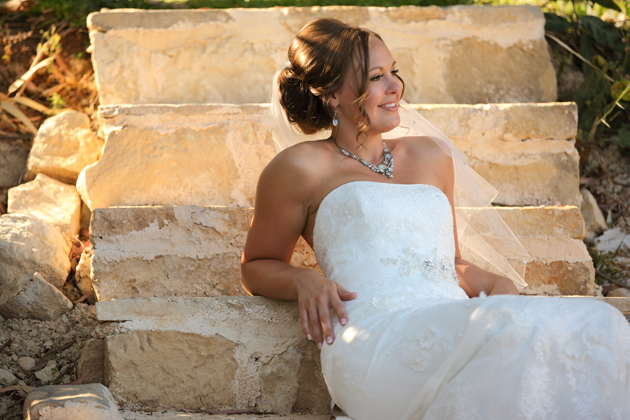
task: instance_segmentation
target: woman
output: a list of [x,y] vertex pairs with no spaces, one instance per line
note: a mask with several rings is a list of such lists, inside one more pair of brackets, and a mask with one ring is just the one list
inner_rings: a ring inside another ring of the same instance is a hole
[[[260,175],[255,210],[242,261],[243,285],[249,293],[279,299],[298,299],[304,334],[321,348],[322,369],[332,398],[352,419],[530,419],[629,418],[630,330],[622,314],[601,302],[519,297],[511,278],[486,271],[461,258],[459,244],[464,231],[456,225],[475,222],[455,213],[455,199],[461,196],[479,197],[484,187],[448,140],[441,135],[419,136],[410,133],[421,116],[401,124],[401,102],[404,86],[393,57],[378,34],[331,19],[320,19],[305,26],[289,48],[290,65],[278,72],[276,94],[287,119],[306,135],[333,129],[330,137],[299,143],[280,152]],[[288,263],[300,234],[313,248],[325,277],[315,271],[293,267]],[[520,277],[501,258],[491,258],[502,271],[518,282]],[[400,138],[385,140],[383,134],[407,127]],[[496,221],[490,224],[499,235],[508,237]],[[285,126],[280,143],[292,135]],[[478,220],[494,217],[489,209]],[[437,131],[427,123],[422,132]]]

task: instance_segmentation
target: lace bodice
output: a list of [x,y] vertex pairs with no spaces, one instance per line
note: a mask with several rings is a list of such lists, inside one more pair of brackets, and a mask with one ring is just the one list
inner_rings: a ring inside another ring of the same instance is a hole
[[423,184],[393,184],[365,181],[356,181],[342,185],[331,192],[322,200],[316,218],[313,235],[314,249],[320,266],[327,277],[339,283],[345,288],[358,294],[357,303],[366,301],[403,307],[424,298],[443,298],[466,299],[466,295],[459,286],[454,266],[455,248],[453,229],[452,209],[446,195],[434,186]]

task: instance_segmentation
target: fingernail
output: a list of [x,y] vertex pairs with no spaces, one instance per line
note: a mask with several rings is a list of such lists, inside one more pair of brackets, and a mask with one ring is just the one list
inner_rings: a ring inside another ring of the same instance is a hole
[[307,339],[310,341],[312,338],[313,337],[309,334],[307,334]]
[[320,342],[318,343],[317,344],[318,347],[321,351],[322,347],[322,343]]
[[348,321],[344,318],[343,317],[340,321],[342,325],[345,325],[347,322]]
[[332,337],[328,336],[326,340],[328,344],[332,344],[333,340]]

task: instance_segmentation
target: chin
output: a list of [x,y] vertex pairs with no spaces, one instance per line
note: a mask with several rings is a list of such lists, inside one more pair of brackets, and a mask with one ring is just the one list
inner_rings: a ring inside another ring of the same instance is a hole
[[382,132],[387,132],[392,130],[399,126],[399,125],[401,121],[400,117],[397,115],[398,118],[394,119],[381,127],[379,127],[379,131]]

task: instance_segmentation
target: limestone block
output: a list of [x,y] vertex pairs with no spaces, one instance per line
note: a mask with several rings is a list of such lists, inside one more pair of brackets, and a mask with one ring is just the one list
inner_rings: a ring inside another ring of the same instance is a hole
[[322,375],[317,346],[304,338],[299,322],[299,316],[295,302],[282,302],[259,297],[221,297],[217,298],[147,298],[98,302],[96,308],[99,322],[117,321],[112,334],[106,337],[105,373],[108,386],[117,401],[125,408],[137,407],[156,408],[226,410],[233,409],[282,414],[294,413],[325,414],[330,413],[330,398]]
[[585,222],[586,230],[586,235],[589,241],[593,241],[596,236],[608,229],[608,226],[606,220],[593,195],[586,189],[581,189],[580,193],[582,197],[581,211]]
[[[187,206],[183,207],[140,207],[95,209],[92,227],[92,282],[97,299],[102,300],[157,296],[204,296],[247,295],[241,284],[240,259],[253,213],[253,209]],[[299,266],[315,268],[316,262],[311,250],[304,241],[299,242],[293,263]]]
[[13,280],[10,280],[0,288],[0,315],[7,319],[12,318],[48,320],[53,320],[73,308],[73,304],[56,288],[45,280],[39,273],[34,273],[36,274],[23,276]]
[[38,272],[48,282],[59,289],[64,285],[70,271],[69,246],[59,231],[50,224],[33,215],[19,214],[5,214],[0,217],[0,287],[23,276]]
[[26,164],[29,152],[29,147],[21,141],[0,140],[0,188],[12,187],[19,184],[22,175],[26,169]]
[[84,167],[97,161],[100,156],[103,143],[99,138],[94,135],[90,128],[90,120],[88,116],[76,111],[67,111],[47,119],[42,125],[35,138],[29,155],[25,180],[33,180],[38,173],[43,173],[51,177],[64,182],[75,184],[79,174]]
[[109,390],[101,384],[88,384],[86,385],[70,385],[46,386],[34,389],[29,393],[24,403],[24,420],[31,420],[123,420]]
[[[276,154],[268,118],[268,105],[177,105],[149,105],[99,107],[99,113],[107,141],[102,158],[81,173],[77,186],[83,200],[91,209],[114,206],[143,205],[253,205],[257,180],[264,167]],[[510,205],[579,204],[578,156],[574,143],[577,127],[577,107],[571,103],[548,104],[458,105],[413,105],[417,110],[455,142],[469,158],[471,166],[479,171],[499,192],[495,202]]]
[[[97,299],[102,300],[148,297],[246,295],[241,283],[240,260],[253,210],[234,207],[207,206],[184,206],[180,207],[134,207],[95,209],[92,227],[92,281]],[[498,211],[532,257],[525,279],[533,287],[548,284],[557,284],[560,291],[566,294],[592,294],[594,286],[593,266],[589,255],[581,240],[584,236],[584,224],[579,209],[574,206],[549,207],[507,208],[497,207]],[[319,270],[313,250],[301,238],[293,254],[292,265]]]
[[20,213],[31,214],[44,220],[56,227],[64,236],[69,241],[79,233],[81,213],[81,199],[74,185],[69,185],[49,177],[43,173],[39,173],[34,180],[10,189],[8,193],[8,213]]
[[513,7],[456,6],[447,8],[406,6],[388,8],[331,6],[333,7],[162,11],[115,10],[91,14],[88,18],[91,42],[94,49],[92,57],[102,104],[199,103],[259,103],[269,101],[272,75],[286,61],[288,47],[295,35],[307,23],[320,17],[331,17],[374,30],[382,36],[397,61],[406,84],[407,102],[430,103],[548,102],[556,100],[556,80],[544,37],[544,18],[540,8],[531,6]]
[[247,106],[209,105],[205,106],[156,106],[143,109],[124,107],[101,111],[106,138],[106,144],[100,161],[88,167],[81,173],[77,186],[84,202],[92,209],[103,207],[127,205],[148,205],[205,204],[250,206],[253,202],[257,180],[262,170],[276,153],[267,119],[267,106]]
[[566,237],[574,239],[583,239],[585,234],[585,224],[579,209],[575,206],[540,206],[538,207],[499,207],[495,208],[506,223],[517,237],[529,237],[533,236],[544,237]]
[[[585,232],[584,223],[579,209],[575,206],[551,206],[522,208],[514,207],[497,208],[498,212],[517,237],[531,257],[526,265],[525,278],[528,286],[520,290],[523,294],[545,294],[550,293],[566,295],[586,295],[590,296],[595,294],[595,273],[592,260],[582,240]],[[461,248],[462,257],[489,271],[502,274],[465,248]],[[485,238],[488,242],[492,243],[491,239]]]
[[529,237],[520,239],[524,247],[529,253],[531,258],[527,265],[525,279],[528,284],[528,288],[533,289],[545,285],[555,285],[561,295],[582,295],[591,296],[595,294],[595,272],[592,260],[585,245],[581,240],[564,237],[552,238]]
[[82,350],[80,359],[77,364],[77,377],[79,378],[86,377],[83,383],[105,383],[104,370],[105,346],[105,340],[98,338],[90,338],[85,344]]
[[551,104],[497,104],[470,106],[425,105],[416,108],[422,115],[452,140],[459,149],[467,156],[470,166],[499,191],[494,203],[513,206],[534,205],[579,205],[579,156],[573,142],[577,132],[577,106],[571,102]]

